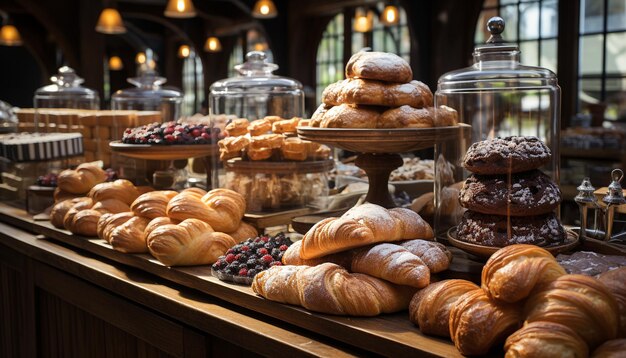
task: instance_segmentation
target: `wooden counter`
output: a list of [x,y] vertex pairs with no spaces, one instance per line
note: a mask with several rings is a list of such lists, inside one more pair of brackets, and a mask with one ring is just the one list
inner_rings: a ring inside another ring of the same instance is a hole
[[[263,355],[292,354],[299,356],[331,356],[336,357],[356,355],[413,356],[461,356],[448,340],[423,336],[409,320],[407,312],[368,318],[355,318],[316,314],[303,309],[266,300],[254,294],[249,287],[226,283],[211,276],[210,267],[170,268],[164,266],[150,256],[118,253],[102,240],[76,236],[53,227],[47,222],[36,222],[22,210],[0,204],[0,267],[1,275],[0,310],[12,319],[4,320],[0,335],[0,356],[82,355],[97,346],[106,350],[104,356],[142,356],[143,352],[164,353],[168,356],[204,356],[218,353],[228,357],[255,353]],[[119,350],[118,354],[108,355],[110,349]],[[120,347],[112,335],[120,337]],[[6,314],[17,307],[17,314]]]

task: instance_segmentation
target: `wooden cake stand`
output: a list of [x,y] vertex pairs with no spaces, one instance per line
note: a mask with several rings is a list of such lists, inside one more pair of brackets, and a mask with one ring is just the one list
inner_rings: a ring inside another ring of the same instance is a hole
[[298,135],[302,139],[320,143],[359,153],[356,160],[355,164],[366,172],[369,182],[369,188],[365,201],[388,208],[396,207],[388,189],[389,174],[404,163],[399,153],[413,151],[432,147],[437,143],[460,137],[464,131],[471,127],[466,124],[460,124],[456,126],[428,128],[372,129],[350,129],[330,128],[298,127]]
[[112,151],[123,156],[137,159],[169,161],[174,160],[180,160],[192,158],[202,158],[206,171],[207,189],[212,189],[213,177],[212,165],[213,161],[212,157],[218,154],[218,148],[215,144],[167,145],[131,144],[122,143],[119,141],[113,141],[108,144]]

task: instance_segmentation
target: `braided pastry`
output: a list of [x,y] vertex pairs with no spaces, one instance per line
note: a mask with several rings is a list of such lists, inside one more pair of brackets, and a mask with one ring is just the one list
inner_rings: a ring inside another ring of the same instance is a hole
[[50,220],[53,226],[61,229],[65,228],[64,224],[64,220],[65,216],[70,209],[75,205],[81,202],[87,202],[91,203],[91,199],[86,197],[80,197],[66,200],[58,202],[52,207],[50,215]]
[[86,194],[94,186],[105,181],[107,177],[106,172],[96,165],[88,163],[83,163],[74,170],[69,169],[61,172],[57,178],[57,185],[59,189],[65,192],[75,194]]
[[140,216],[152,219],[166,216],[167,205],[172,198],[179,194],[175,191],[167,190],[155,191],[142,194],[132,203],[130,209],[136,216]]
[[130,181],[123,179],[119,179],[113,182],[102,183],[95,186],[89,191],[89,196],[96,202],[102,201],[106,199],[117,199],[130,206],[133,202],[141,193]]

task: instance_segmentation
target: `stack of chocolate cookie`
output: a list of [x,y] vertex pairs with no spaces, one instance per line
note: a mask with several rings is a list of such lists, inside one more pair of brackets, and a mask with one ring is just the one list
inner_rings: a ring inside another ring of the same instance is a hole
[[425,128],[443,126],[450,126],[458,124],[458,116],[456,110],[442,105],[436,112],[433,107],[433,95],[428,86],[419,81],[413,80],[413,73],[408,63],[402,58],[392,53],[376,52],[358,52],[351,57],[345,68],[346,79],[330,84],[322,93],[322,103],[312,116],[310,126],[326,128]]
[[470,146],[463,160],[463,166],[474,174],[468,177],[459,194],[459,200],[462,206],[468,209],[465,213],[457,229],[457,236],[459,240],[486,246],[501,247],[513,244],[532,244],[545,247],[562,244],[565,239],[565,232],[554,212],[561,200],[560,189],[551,179],[538,168],[550,161],[551,153],[548,147],[536,137],[512,137],[492,139],[475,143]]

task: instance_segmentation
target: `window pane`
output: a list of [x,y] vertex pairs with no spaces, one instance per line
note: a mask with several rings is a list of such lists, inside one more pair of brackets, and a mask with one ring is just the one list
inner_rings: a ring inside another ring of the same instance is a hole
[[584,75],[591,74],[602,74],[603,35],[591,35],[589,36],[582,36],[580,40],[579,57],[580,55],[580,74]]
[[513,42],[517,41],[518,37],[517,31],[518,13],[518,9],[515,5],[513,6],[506,6],[501,8],[500,15],[506,22],[505,29],[502,35],[505,40],[509,42]]
[[579,82],[579,110],[583,111],[587,108],[589,104],[598,104],[601,100],[601,87],[602,87],[600,79],[584,79]]
[[557,37],[558,31],[558,5],[556,1],[549,1],[542,4],[541,13],[541,36],[545,38],[546,37]]
[[626,30],[626,1],[622,0],[609,0],[608,5],[609,12],[608,13],[608,23],[607,27],[608,31],[622,30]]
[[518,1],[516,0],[500,0],[500,5],[510,4],[514,4]]
[[607,74],[626,74],[626,32],[622,32],[616,33],[607,34],[606,55],[606,68]]
[[519,39],[535,39],[539,38],[539,3],[533,3],[531,4],[520,4],[520,13],[521,17],[520,22],[520,30]]
[[581,0],[581,10],[580,19],[581,17],[580,32],[582,33],[586,33],[602,31],[603,29],[604,0]]
[[606,100],[607,108],[605,112],[605,118],[612,120],[626,120],[626,78],[611,78],[606,80]]
[[487,29],[487,21],[492,17],[497,16],[498,13],[496,9],[490,9],[488,10],[484,10],[481,12],[476,25],[475,36],[474,40],[476,44],[483,43],[488,39],[490,35]]
[[539,58],[538,49],[538,41],[528,41],[520,43],[521,56],[520,60],[523,65],[530,66],[539,66],[538,56]]
[[557,69],[557,40],[543,40],[541,43],[541,53],[540,66],[547,68],[556,73]]

